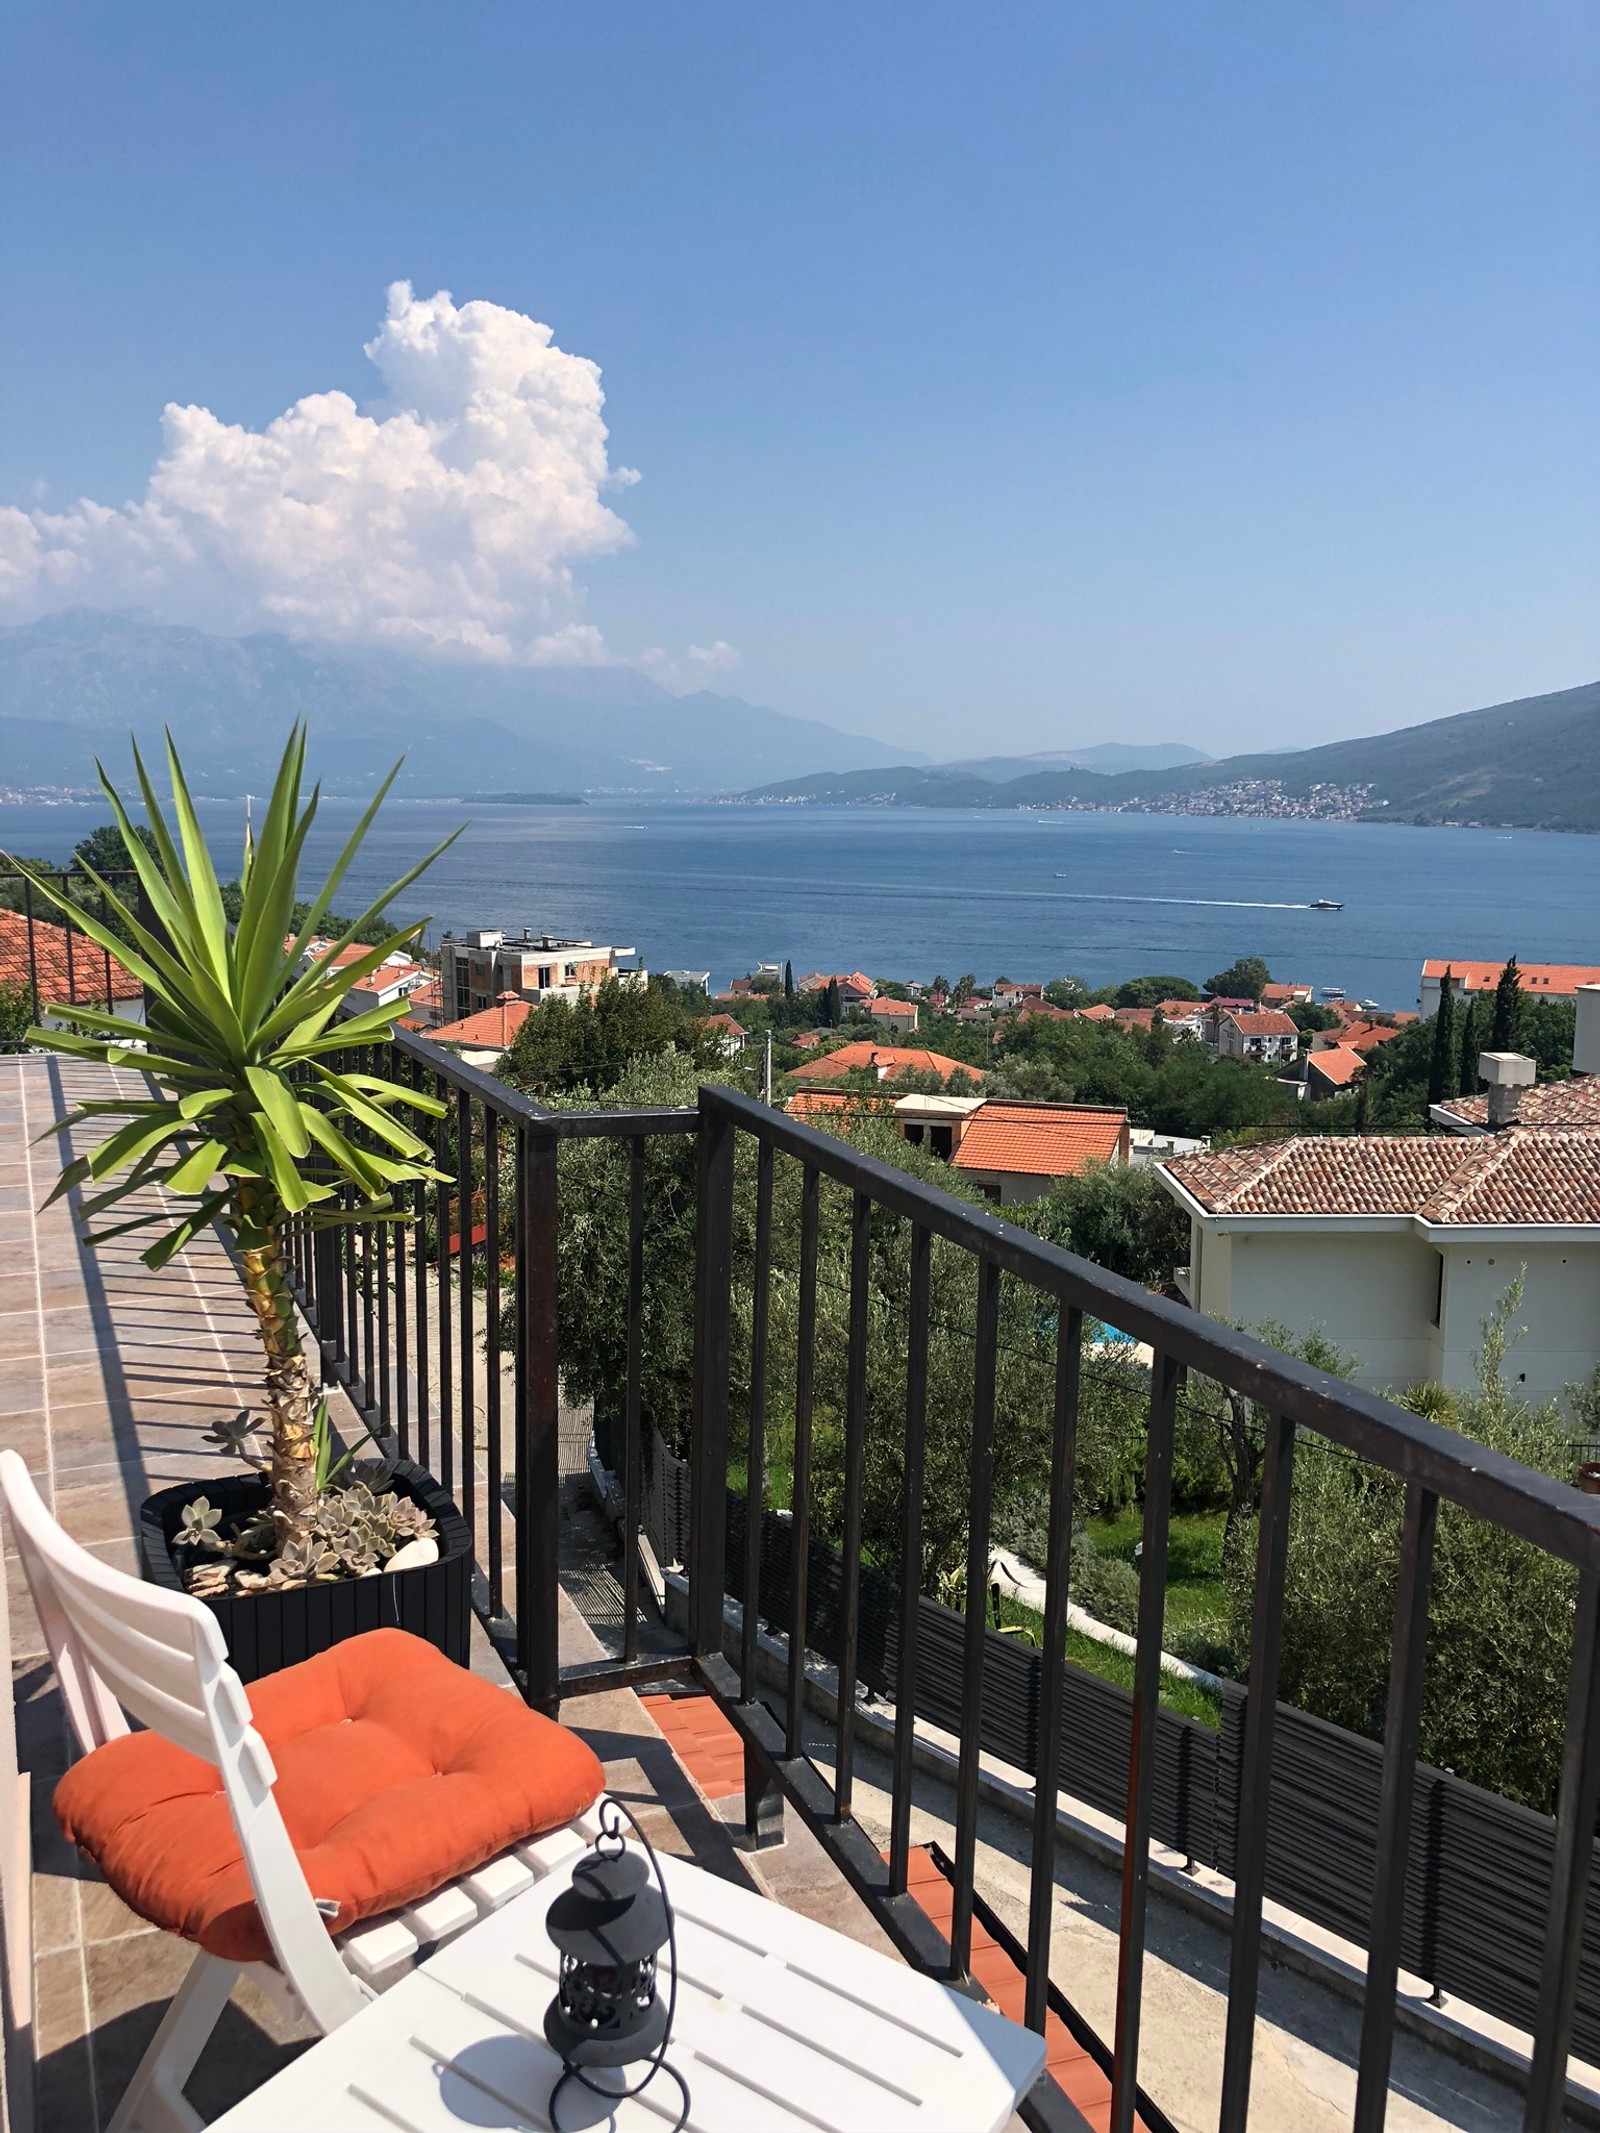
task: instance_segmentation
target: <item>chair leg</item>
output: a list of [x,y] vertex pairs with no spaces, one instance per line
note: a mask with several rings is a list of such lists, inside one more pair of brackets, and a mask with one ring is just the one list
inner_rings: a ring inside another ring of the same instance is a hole
[[239,1966],[202,1952],[196,1955],[108,2125],[108,2133],[199,2133],[206,2123],[182,2095],[183,2088],[218,2021],[239,1973]]

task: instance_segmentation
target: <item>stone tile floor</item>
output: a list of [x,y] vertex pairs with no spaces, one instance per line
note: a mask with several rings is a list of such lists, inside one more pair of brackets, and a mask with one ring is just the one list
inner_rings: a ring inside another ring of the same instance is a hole
[[[49,1130],[75,1100],[106,1090],[105,1071],[57,1059],[0,1058],[0,1442],[20,1451],[63,1527],[111,1565],[135,1571],[133,1536],[140,1502],[157,1487],[219,1472],[202,1431],[256,1399],[258,1344],[235,1272],[218,1238],[205,1237],[159,1275],[139,1263],[140,1235],[88,1252],[80,1247],[66,1201],[36,1214],[62,1163],[90,1143],[85,1128],[70,1136]],[[185,1967],[189,1951],[130,1912],[57,1832],[49,1796],[72,1751],[43,1642],[17,1560],[6,1548],[20,1762],[32,1774],[37,2118],[40,2133],[100,2133]],[[886,1949],[874,1923],[813,1841],[791,1821],[791,1842],[755,1861],[735,1847],[732,1824],[743,1808],[738,1797],[710,1804],[633,1693],[614,1692],[582,1699],[562,1713],[597,1748],[610,1784],[640,1815],[653,1841]],[[248,2092],[309,2040],[247,1984],[237,1992],[188,2092],[207,2118]],[[563,1620],[563,1657],[597,1657],[601,1647],[570,1604]],[[480,1672],[499,1673],[493,1650],[480,1638],[473,1657]]]

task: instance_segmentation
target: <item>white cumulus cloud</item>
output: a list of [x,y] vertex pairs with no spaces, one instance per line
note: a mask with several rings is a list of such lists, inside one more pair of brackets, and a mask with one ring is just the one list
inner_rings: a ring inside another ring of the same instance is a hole
[[[404,281],[389,289],[386,320],[365,351],[382,379],[382,396],[363,408],[342,391],[307,395],[258,432],[222,421],[206,407],[169,405],[163,414],[163,448],[141,499],[116,508],[85,499],[66,510],[0,508],[0,608],[17,620],[69,605],[135,607],[214,631],[280,628],[305,637],[372,641],[544,664],[598,664],[608,657],[599,631],[573,618],[576,567],[630,543],[630,528],[603,500],[603,491],[638,477],[609,465],[599,366],[556,346],[549,326],[490,302],[454,303],[447,292],[420,299]],[[729,648],[719,645],[680,656],[711,671]]]
[[741,665],[741,654],[726,641],[719,639],[708,646],[690,644],[681,653],[658,647],[646,651],[631,662],[665,687],[680,695],[705,688],[729,675]]

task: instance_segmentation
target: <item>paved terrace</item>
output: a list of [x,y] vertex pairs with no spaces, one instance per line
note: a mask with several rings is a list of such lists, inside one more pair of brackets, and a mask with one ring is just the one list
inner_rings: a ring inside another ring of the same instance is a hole
[[[109,1562],[134,1571],[133,1532],[141,1500],[159,1486],[220,1471],[200,1433],[253,1399],[258,1363],[253,1324],[220,1239],[207,1238],[158,1276],[138,1263],[139,1237],[81,1252],[66,1205],[35,1214],[68,1150],[61,1135],[33,1144],[74,1101],[108,1082],[101,1070],[38,1057],[0,1060],[0,1440],[20,1450],[64,1527]],[[100,2133],[187,1962],[187,1952],[131,1914],[56,1833],[49,1794],[69,1755],[68,1736],[18,1564],[6,1553],[21,1760],[33,1777],[36,2038],[40,2133]],[[742,1812],[740,1769],[705,1702],[693,1708],[620,1693],[576,1701],[563,1716],[596,1746],[611,1785],[640,1812],[655,1842],[881,1947],[886,1945],[867,1914],[791,1814],[786,1846],[750,1859],[730,1839]],[[1145,2007],[1144,2081],[1184,2133],[1215,2126],[1228,1943],[1217,1927],[1161,1900],[1153,1906]],[[1331,2133],[1350,2124],[1359,2011],[1350,2000],[1275,1965],[1264,1975],[1252,2122],[1272,2132]],[[1112,2022],[1117,1878],[1104,1860],[1061,1846],[1054,1973],[1106,2035]],[[1397,2041],[1390,2127],[1491,2129],[1520,2124],[1520,2100],[1502,2083],[1403,2033]],[[190,2088],[197,2107],[211,2117],[257,2085],[305,2043],[250,1986],[242,1986]],[[1007,1816],[986,1809],[979,1844],[979,1886],[1014,1927],[1026,1919],[1025,1830]],[[912,1839],[953,1845],[950,1787],[931,1774],[922,1778]],[[869,1831],[887,1841],[887,1796],[881,1759],[864,1745],[857,1767],[858,1809]],[[570,1603],[563,1623],[564,1657],[593,1657],[601,1647]],[[587,1601],[594,1585],[592,1544],[567,1583]],[[493,1675],[499,1663],[481,1639],[473,1663]],[[1085,2125],[1104,2125],[1104,2109],[1089,2102]]]

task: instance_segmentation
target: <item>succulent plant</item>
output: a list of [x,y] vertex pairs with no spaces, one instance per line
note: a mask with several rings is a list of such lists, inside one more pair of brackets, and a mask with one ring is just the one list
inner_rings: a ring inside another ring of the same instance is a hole
[[202,1497],[186,1506],[178,1540],[236,1560],[196,1564],[186,1575],[187,1590],[198,1595],[281,1590],[378,1574],[400,1550],[417,1540],[434,1538],[437,1528],[425,1512],[409,1498],[359,1482],[325,1490],[273,1561],[267,1562],[276,1540],[270,1512],[261,1511],[249,1525],[226,1537],[220,1531],[220,1514]]

